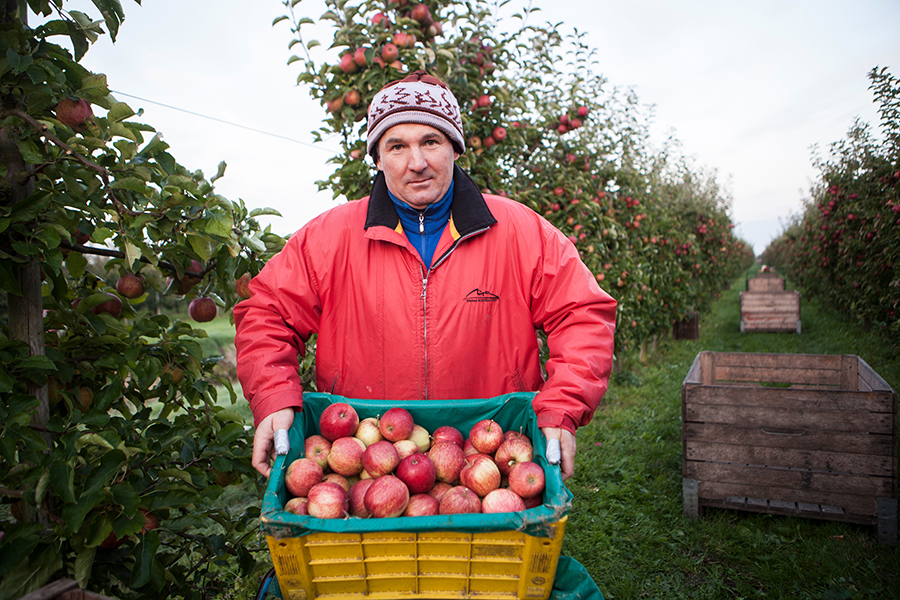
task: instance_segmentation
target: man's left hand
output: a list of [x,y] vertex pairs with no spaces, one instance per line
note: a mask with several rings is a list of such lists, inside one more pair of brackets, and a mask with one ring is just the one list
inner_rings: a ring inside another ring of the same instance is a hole
[[563,482],[574,474],[574,462],[576,450],[576,439],[575,435],[565,429],[548,427],[540,429],[548,441],[555,438],[560,441],[561,458],[560,465],[562,478]]

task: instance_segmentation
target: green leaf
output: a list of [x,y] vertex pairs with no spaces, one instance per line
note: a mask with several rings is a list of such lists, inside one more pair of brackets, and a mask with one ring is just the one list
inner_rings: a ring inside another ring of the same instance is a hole
[[131,585],[134,588],[140,588],[150,582],[152,573],[153,567],[160,544],[160,539],[157,531],[153,530],[141,536],[141,541],[135,548],[133,556],[135,560],[135,567],[132,572]]
[[88,263],[84,255],[79,252],[71,251],[66,257],[65,261],[66,267],[72,277],[77,279],[83,276]]
[[92,100],[100,100],[107,97],[109,93],[106,74],[93,74],[83,79],[80,91],[80,95]]
[[133,177],[122,178],[117,179],[110,184],[110,187],[114,189],[126,189],[144,195],[149,194],[149,189],[143,180]]
[[8,260],[2,260],[0,263],[0,288],[1,288],[16,296],[21,296],[22,292],[17,279],[14,275],[12,269],[13,265]]
[[55,461],[50,464],[49,473],[50,482],[58,495],[67,503],[76,503],[74,483],[74,471],[70,465],[64,462],[59,461]]
[[134,111],[126,102],[118,102],[113,104],[108,112],[107,117],[111,122],[120,122],[135,115]]
[[131,485],[121,483],[112,486],[111,491],[113,500],[122,507],[124,512],[129,515],[134,515],[137,510],[140,503],[140,496]]
[[89,494],[84,494],[78,498],[75,503],[67,504],[63,507],[62,514],[67,526],[73,531],[78,531],[81,527],[87,514],[98,505],[106,498],[106,494],[101,490],[97,490]]
[[96,552],[96,547],[85,547],[77,555],[75,562],[75,578],[81,589],[88,589],[88,584]]
[[272,25],[273,26],[283,21],[288,19],[289,17],[285,15],[284,15],[277,17],[273,20]]
[[44,471],[41,476],[35,489],[35,503],[37,506],[41,506],[50,482],[50,476],[48,471]]

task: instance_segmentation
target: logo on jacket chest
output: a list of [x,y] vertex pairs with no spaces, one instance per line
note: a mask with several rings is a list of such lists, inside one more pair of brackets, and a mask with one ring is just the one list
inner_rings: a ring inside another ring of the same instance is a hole
[[465,302],[495,302],[499,301],[499,296],[489,291],[483,291],[477,288],[475,288],[464,297]]

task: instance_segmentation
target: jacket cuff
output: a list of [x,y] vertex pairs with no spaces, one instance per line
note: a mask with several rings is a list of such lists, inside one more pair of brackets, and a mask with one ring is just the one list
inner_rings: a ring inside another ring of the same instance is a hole
[[537,414],[537,422],[540,429],[547,427],[560,428],[568,431],[574,435],[577,428],[574,420],[567,415],[560,413],[545,413],[547,412]]
[[281,391],[272,394],[261,400],[255,399],[251,404],[251,408],[254,418],[254,427],[258,427],[261,421],[271,414],[287,408],[292,408],[298,413],[302,408],[302,392],[292,391]]

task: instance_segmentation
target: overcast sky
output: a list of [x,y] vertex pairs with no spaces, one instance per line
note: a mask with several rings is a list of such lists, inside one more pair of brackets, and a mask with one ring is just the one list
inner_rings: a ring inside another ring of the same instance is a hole
[[[564,30],[577,26],[598,51],[601,72],[614,87],[633,88],[642,103],[655,105],[654,135],[661,138],[673,132],[698,165],[718,171],[719,181],[732,191],[737,232],[760,253],[779,232],[785,219],[799,212],[815,174],[810,151],[815,143],[823,150],[844,137],[856,117],[876,126],[877,114],[866,74],[875,66],[885,66],[900,76],[900,0],[631,0],[534,0],[541,21],[561,23]],[[326,162],[339,148],[338,142],[313,144],[310,132],[319,126],[325,112],[296,81],[299,66],[288,66],[290,33],[286,22],[272,27],[272,20],[286,12],[281,0],[143,0],[143,6],[123,0],[126,17],[115,46],[105,39],[91,48],[83,62],[91,70],[107,74],[110,87],[133,108],[145,110],[141,120],[162,132],[178,162],[212,176],[222,159],[229,165],[225,177],[216,184],[219,193],[253,207],[272,207],[284,216],[270,221],[276,233],[289,234],[315,215],[335,205],[330,193],[318,192],[314,182],[334,170]],[[324,11],[323,0],[302,0],[297,11],[316,20]],[[87,0],[72,0],[66,6],[97,15]]]

